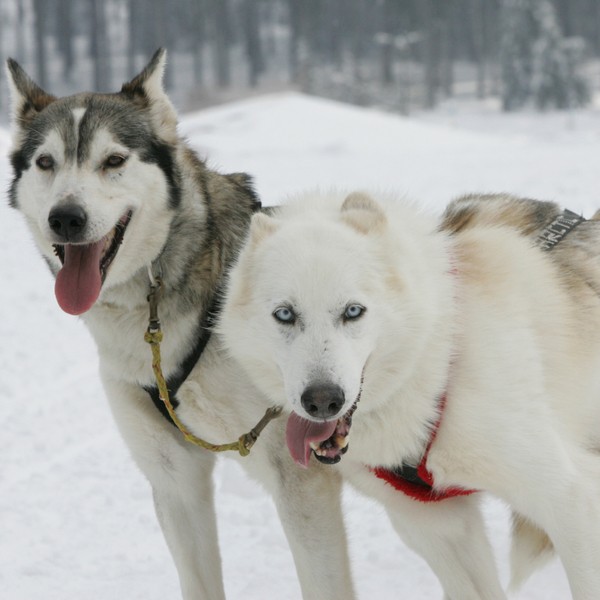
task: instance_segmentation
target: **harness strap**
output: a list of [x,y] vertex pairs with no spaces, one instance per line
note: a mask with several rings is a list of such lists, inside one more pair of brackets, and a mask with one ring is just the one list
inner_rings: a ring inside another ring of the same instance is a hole
[[[179,389],[188,377],[200,359],[211,337],[213,327],[218,316],[221,306],[221,294],[217,292],[213,297],[211,304],[201,317],[198,328],[198,334],[195,338],[195,343],[191,350],[182,363],[178,371],[166,379],[166,384],[173,408],[177,408],[179,404],[176,395]],[[144,386],[144,390],[150,395],[153,403],[167,421],[176,426],[174,421],[161,397],[157,384],[152,386]],[[158,302],[161,286],[155,287],[153,286],[156,296],[155,301]],[[156,322],[159,319],[156,314]]]
[[423,502],[435,502],[458,496],[474,494],[478,490],[471,490],[458,487],[451,487],[440,489],[435,489],[433,476],[426,466],[430,450],[436,438],[441,422],[447,399],[446,392],[439,398],[439,414],[437,420],[432,428],[430,437],[425,451],[418,466],[414,466],[404,463],[400,466],[389,469],[382,467],[376,467],[371,469],[376,476],[389,484],[397,490],[414,499]]

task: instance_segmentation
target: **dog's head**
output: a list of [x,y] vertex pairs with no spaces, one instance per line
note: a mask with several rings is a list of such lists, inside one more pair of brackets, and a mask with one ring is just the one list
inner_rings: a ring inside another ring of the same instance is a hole
[[382,240],[387,236],[388,224],[383,208],[367,195],[356,193],[334,201],[329,211],[318,206],[329,198],[316,198],[315,211],[309,208],[311,198],[303,199],[297,215],[292,207],[285,207],[281,218],[258,214],[253,219],[248,240],[232,273],[219,327],[227,347],[255,381],[278,403],[285,398],[293,412],[288,422],[287,439],[292,456],[300,464],[307,465],[312,448],[321,462],[336,463],[345,450],[351,415],[361,394],[362,380],[376,348],[391,327],[402,333],[403,307],[401,297],[403,284],[399,283],[386,255]]
[[84,93],[59,99],[45,92],[10,58],[7,63],[12,99],[13,149],[11,156],[13,178],[10,190],[10,203],[23,213],[39,247],[56,276],[56,297],[62,309],[71,314],[83,314],[96,302],[102,290],[124,281],[154,258],[164,245],[173,208],[179,201],[176,163],[177,117],[161,83],[167,53],[160,49],[143,71],[114,94]]

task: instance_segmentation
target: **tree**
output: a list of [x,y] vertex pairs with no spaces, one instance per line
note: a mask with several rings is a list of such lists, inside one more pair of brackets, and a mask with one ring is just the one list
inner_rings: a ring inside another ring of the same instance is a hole
[[214,46],[213,51],[214,60],[217,84],[221,88],[228,88],[231,84],[231,76],[230,53],[233,35],[230,14],[229,4],[228,0],[212,0],[213,39]]
[[564,38],[558,23],[556,11],[550,0],[507,0],[504,9],[504,33],[502,47],[503,109],[514,110],[531,101],[541,110],[551,107],[562,109],[583,105],[589,100],[589,85],[579,69],[583,56],[583,42]]
[[[47,9],[48,5],[46,1],[42,0],[34,0],[33,4],[35,24],[34,25],[36,45],[37,82],[44,90],[48,85],[47,67],[47,56],[45,46],[46,37]],[[23,8],[21,3],[20,8]]]
[[244,27],[246,56],[248,60],[249,72],[249,82],[251,87],[256,87],[258,83],[258,79],[264,68],[264,60],[261,41],[260,32],[259,3],[254,0],[244,0],[242,10]]
[[441,26],[440,19],[435,0],[422,0],[419,4],[420,14],[420,20],[423,34],[422,43],[422,59],[425,72],[425,94],[424,107],[430,109],[434,108],[437,102],[440,86],[440,36]]
[[73,4],[72,0],[58,0],[57,5],[57,24],[56,28],[57,44],[63,58],[63,74],[67,81],[71,79],[73,69],[75,60],[73,48],[73,40],[74,36],[73,25]]
[[535,15],[539,30],[538,36],[533,45],[533,60],[532,95],[536,106],[541,109],[546,109],[552,107],[559,109],[565,109],[579,106],[586,103],[590,98],[589,87],[586,81],[577,68],[577,58],[583,57],[583,42],[579,43],[572,37],[570,41],[563,38],[557,21],[554,6],[547,1],[542,1],[535,7]]
[[502,95],[502,105],[504,110],[509,111],[518,109],[529,100],[531,93],[531,80],[533,69],[533,58],[532,41],[535,35],[535,22],[533,16],[533,0],[506,0],[503,8],[502,21],[501,60],[501,70],[503,86]]
[[109,48],[105,7],[106,3],[102,0],[90,0],[89,6],[90,12],[90,53],[94,68],[94,89],[98,91],[108,91],[110,88],[110,67]]

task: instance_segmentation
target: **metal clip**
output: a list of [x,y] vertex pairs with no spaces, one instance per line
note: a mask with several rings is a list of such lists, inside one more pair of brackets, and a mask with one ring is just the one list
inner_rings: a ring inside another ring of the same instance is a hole
[[150,291],[147,297],[147,300],[149,304],[149,310],[150,316],[149,315],[148,333],[154,333],[160,331],[160,321],[158,315],[158,303],[162,290],[162,282],[160,278],[156,278],[155,283],[150,284]]

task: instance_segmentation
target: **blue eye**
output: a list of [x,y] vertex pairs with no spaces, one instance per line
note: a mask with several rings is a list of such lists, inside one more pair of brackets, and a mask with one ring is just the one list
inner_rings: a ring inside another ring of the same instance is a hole
[[351,304],[346,307],[343,316],[344,320],[348,321],[349,320],[355,320],[359,318],[363,315],[367,308],[359,304]]
[[296,319],[296,315],[292,309],[288,307],[284,306],[277,309],[273,312],[273,317],[281,323],[286,324],[293,324]]

